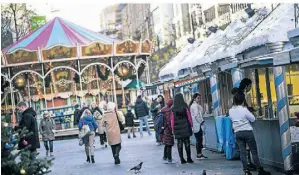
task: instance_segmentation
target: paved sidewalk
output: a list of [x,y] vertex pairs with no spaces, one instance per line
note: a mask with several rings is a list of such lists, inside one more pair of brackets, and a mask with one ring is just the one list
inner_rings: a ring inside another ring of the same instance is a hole
[[[218,154],[208,151],[204,151],[204,154],[210,158],[208,159],[199,161],[195,159],[195,154],[196,152],[194,146],[192,146],[192,152],[195,163],[182,165],[180,163],[174,164],[163,164],[162,162],[163,150],[164,146],[156,146],[154,136],[149,136],[144,133],[144,137],[140,138],[138,133],[137,138],[128,140],[126,134],[122,134],[122,148],[120,156],[121,161],[121,165],[115,166],[110,147],[106,148],[101,148],[99,142],[99,137],[96,137],[95,164],[86,164],[85,162],[86,158],[83,146],[79,147],[77,139],[57,141],[54,142],[54,152],[55,158],[51,175],[88,175],[92,174],[99,175],[97,174],[108,175],[120,175],[135,174],[132,172],[127,172],[127,170],[142,161],[145,163],[140,174],[149,175],[166,175],[170,174],[181,175],[201,175],[203,170],[207,170],[207,175],[242,175],[241,161],[228,161],[224,159],[223,154]],[[173,149],[173,158],[178,161],[178,153],[175,146]],[[40,151],[40,156],[45,155],[45,151],[42,147]],[[272,171],[272,175],[278,175],[283,174]],[[252,173],[256,175],[258,173]]]

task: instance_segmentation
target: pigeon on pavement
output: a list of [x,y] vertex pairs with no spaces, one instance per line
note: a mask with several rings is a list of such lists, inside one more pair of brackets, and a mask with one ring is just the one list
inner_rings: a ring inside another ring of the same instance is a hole
[[138,173],[139,173],[142,167],[143,163],[142,161],[141,163],[140,163],[127,171],[131,171],[134,170],[136,175]]

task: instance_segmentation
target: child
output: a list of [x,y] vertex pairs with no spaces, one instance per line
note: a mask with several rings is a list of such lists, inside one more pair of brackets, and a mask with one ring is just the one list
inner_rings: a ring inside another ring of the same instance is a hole
[[128,111],[126,115],[125,116],[125,120],[126,126],[128,129],[128,139],[132,138],[131,137],[130,134],[132,130],[133,132],[133,138],[136,138],[134,126],[134,115],[131,111],[131,107],[129,105],[128,110]]
[[244,106],[245,97],[244,93],[237,92],[234,96],[233,101],[234,99],[234,105],[229,111],[229,117],[231,118],[234,131],[236,134],[236,140],[238,144],[240,151],[240,155],[243,166],[243,168],[245,175],[251,175],[248,165],[248,164],[246,156],[246,144],[248,144],[251,153],[255,164],[258,170],[258,175],[270,175],[270,173],[263,170],[263,168],[261,167],[258,155],[256,141],[253,133],[253,129],[250,123],[255,121],[255,118],[249,110]]

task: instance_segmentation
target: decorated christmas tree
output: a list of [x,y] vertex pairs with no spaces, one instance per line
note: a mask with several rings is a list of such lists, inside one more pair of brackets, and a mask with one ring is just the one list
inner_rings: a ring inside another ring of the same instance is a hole
[[49,169],[52,164],[53,159],[40,158],[36,158],[38,154],[30,151],[30,144],[29,146],[25,139],[22,144],[27,145],[24,149],[18,150],[18,143],[21,136],[28,136],[33,133],[29,133],[26,129],[15,131],[11,124],[7,123],[4,116],[2,116],[1,121],[1,174],[6,175],[40,175],[49,173],[50,171]]

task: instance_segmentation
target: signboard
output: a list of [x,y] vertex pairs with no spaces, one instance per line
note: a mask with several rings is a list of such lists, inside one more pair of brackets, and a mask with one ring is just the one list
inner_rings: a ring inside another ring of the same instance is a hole
[[39,62],[38,61],[38,57],[36,51],[31,52],[23,50],[18,50],[10,54],[6,54],[7,63],[10,64],[27,63]]
[[43,56],[43,60],[53,60],[69,58],[75,58],[77,54],[76,52],[76,48],[70,48],[62,46],[57,46],[47,50],[43,50],[42,52]]
[[119,55],[131,55],[138,54],[139,47],[139,43],[137,41],[137,43],[130,40],[126,40],[128,41],[125,41],[121,43],[116,44],[116,54]]
[[273,55],[273,64],[274,66],[281,65],[289,64],[290,62],[290,56],[289,52],[283,52],[285,53],[280,53]]
[[31,29],[30,29],[31,31],[35,30],[40,27],[46,24],[46,16],[33,16],[32,18],[31,16],[30,23]]
[[112,44],[105,44],[98,42],[94,43],[93,43],[87,46],[83,46],[82,49],[82,55],[83,57],[92,56],[97,56],[108,55],[112,55]]
[[297,48],[291,51],[290,52],[291,61],[294,62],[298,62],[299,60],[299,48]]

